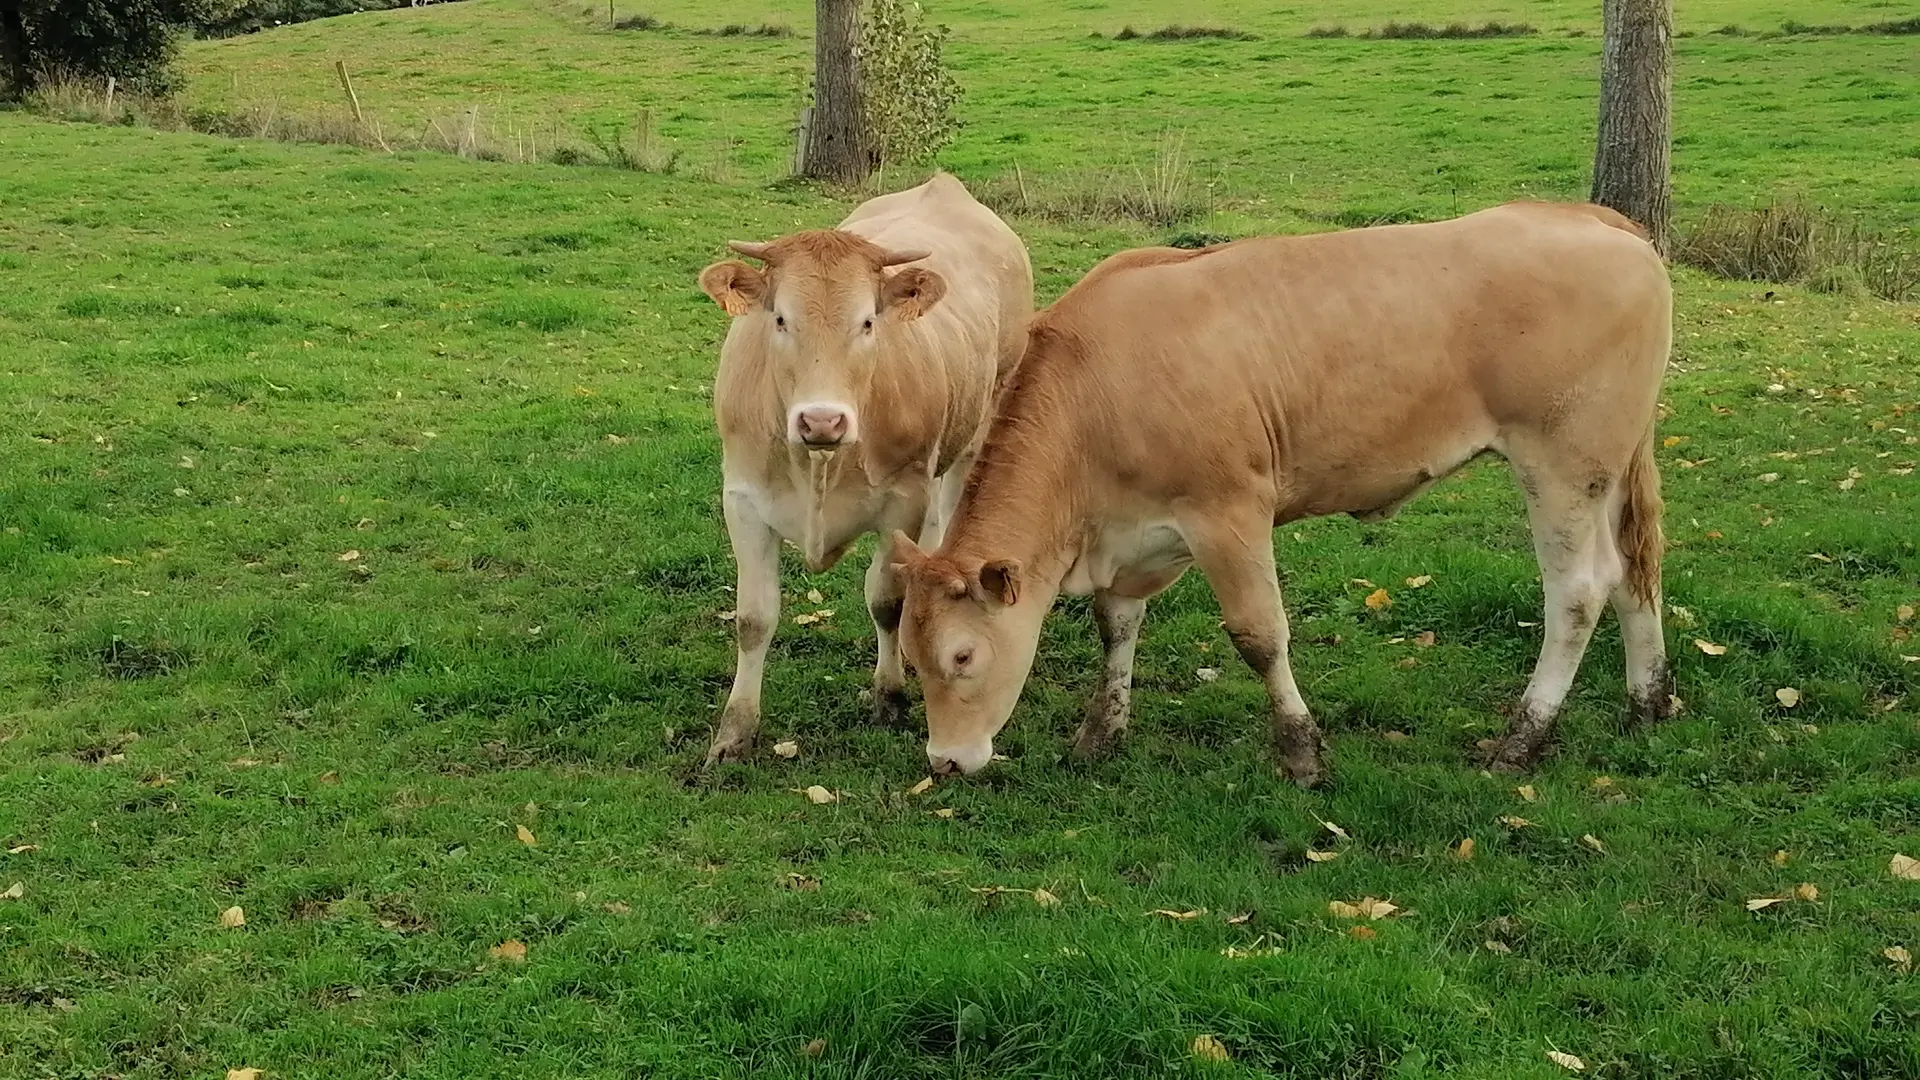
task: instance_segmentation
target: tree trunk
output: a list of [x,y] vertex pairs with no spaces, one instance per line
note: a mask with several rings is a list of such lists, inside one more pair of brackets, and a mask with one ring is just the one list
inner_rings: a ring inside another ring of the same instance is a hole
[[1670,156],[1671,142],[1672,0],[1604,0],[1604,34],[1597,143],[1591,201],[1613,208],[1646,228],[1656,248],[1664,255],[1668,251],[1671,195]]
[[857,51],[859,39],[860,0],[817,0],[815,100],[803,171],[809,177],[850,184],[863,180],[874,168],[868,148]]
[[34,88],[35,75],[31,61],[20,0],[0,0],[0,66],[0,100],[10,96],[23,96]]

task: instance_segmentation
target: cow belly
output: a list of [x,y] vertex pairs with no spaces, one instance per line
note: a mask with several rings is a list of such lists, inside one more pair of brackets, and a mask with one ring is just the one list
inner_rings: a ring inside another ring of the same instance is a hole
[[1184,536],[1171,519],[1107,524],[1070,568],[1061,589],[1071,595],[1085,595],[1098,590],[1110,590],[1127,596],[1150,597],[1170,585],[1191,563],[1192,557]]

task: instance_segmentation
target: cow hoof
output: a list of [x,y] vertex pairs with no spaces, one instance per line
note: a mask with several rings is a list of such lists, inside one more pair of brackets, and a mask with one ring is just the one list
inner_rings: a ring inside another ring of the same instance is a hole
[[716,765],[744,761],[752,755],[756,741],[754,733],[750,732],[743,733],[723,732],[716,736],[705,758],[705,765],[710,768]]
[[1280,760],[1275,772],[1303,789],[1314,789],[1322,784],[1326,776],[1323,754],[1319,751],[1279,753]]
[[871,720],[875,726],[885,729],[903,729],[909,726],[911,699],[904,688],[884,690],[875,688],[872,692]]
[[1071,752],[1073,759],[1084,762],[1100,759],[1111,755],[1116,750],[1124,728],[1089,728],[1084,726],[1076,733]]
[[1528,771],[1537,763],[1542,751],[1542,741],[1523,734],[1514,734],[1497,741],[1487,756],[1486,767],[1496,774],[1515,774]]

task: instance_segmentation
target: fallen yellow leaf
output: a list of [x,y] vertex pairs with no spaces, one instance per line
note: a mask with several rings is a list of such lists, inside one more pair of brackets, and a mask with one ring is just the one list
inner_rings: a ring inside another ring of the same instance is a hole
[[1437,643],[1437,635],[1432,631],[1421,631],[1415,635],[1412,640],[1416,647],[1425,648],[1433,648]]
[[1550,1061],[1561,1067],[1570,1071],[1580,1072],[1586,1070],[1587,1066],[1581,1059],[1574,1055],[1555,1050],[1550,1050],[1545,1052]]
[[23,899],[25,890],[23,882],[15,882],[6,890],[0,893],[0,899],[9,900],[14,900]]
[[1753,912],[1759,911],[1774,905],[1784,902],[1788,898],[1782,897],[1762,897],[1750,899],[1745,904],[1746,910]]
[[797,742],[792,740],[788,740],[775,743],[772,748],[774,754],[778,757],[784,759],[792,759],[798,756],[799,750]]
[[527,846],[535,846],[537,843],[537,839],[534,833],[524,825],[516,825],[516,835],[520,843]]
[[1036,888],[1032,894],[1033,900],[1039,905],[1045,907],[1059,906],[1061,902],[1057,896],[1044,888]]
[[246,923],[244,911],[242,907],[236,905],[223,910],[219,916],[219,923],[223,928],[232,929],[244,927]]
[[1349,833],[1341,827],[1329,821],[1319,819],[1316,815],[1316,821],[1326,830],[1341,839],[1351,839]]
[[527,946],[516,939],[508,939],[502,943],[489,949],[489,953],[492,957],[512,963],[524,963],[527,956]]
[[1489,951],[1503,955],[1511,954],[1512,950],[1510,946],[1500,941],[1492,939],[1488,939],[1483,942],[1483,946]]
[[1371,593],[1365,598],[1364,603],[1367,608],[1373,610],[1381,610],[1391,607],[1393,602],[1387,590],[1380,588]]
[[615,915],[625,915],[629,913],[631,909],[627,903],[620,901],[613,901],[602,905],[603,909],[608,912]]
[[1591,834],[1585,834],[1580,838],[1580,842],[1585,846],[1598,853],[1605,854],[1606,849],[1603,843],[1597,838]]
[[806,598],[808,602],[816,606],[824,604],[824,595],[817,589],[810,589],[806,594]]
[[1230,1061],[1230,1055],[1224,1044],[1214,1036],[1206,1034],[1195,1037],[1191,1045],[1191,1053],[1196,1059],[1214,1063],[1224,1063]]
[[1350,927],[1347,934],[1357,940],[1371,940],[1377,937],[1377,932],[1370,927],[1363,924]]
[[1677,435],[1669,435],[1663,441],[1663,448],[1670,449],[1677,447],[1686,441],[1686,437]]
[[812,785],[801,791],[810,801],[817,805],[829,804],[837,801],[838,797],[835,793],[820,785]]
[[1226,925],[1244,925],[1252,920],[1254,913],[1250,911],[1231,916],[1225,919]]
[[824,1052],[827,1045],[826,1040],[822,1038],[814,1038],[802,1047],[800,1053],[807,1057],[820,1057]]
[[924,794],[934,786],[934,778],[930,776],[925,778],[910,788],[908,793],[914,796],[918,796]]
[[1409,577],[1405,579],[1405,583],[1408,587],[1417,589],[1425,586],[1431,583],[1434,578],[1430,575],[1421,575],[1413,577]]
[[1474,858],[1475,846],[1475,841],[1471,836],[1463,839],[1452,849],[1453,856],[1462,861],[1470,861]]
[[1526,802],[1533,803],[1538,801],[1538,794],[1536,789],[1531,785],[1520,785],[1515,789],[1518,795]]
[[1343,918],[1364,918],[1370,920],[1375,920],[1387,917],[1399,910],[1398,906],[1388,901],[1366,896],[1356,902],[1330,901],[1328,907],[1331,914]]
[[1794,708],[1801,702],[1801,692],[1795,687],[1783,687],[1775,690],[1775,697],[1784,708]]
[[1305,855],[1308,860],[1315,863],[1322,863],[1332,861],[1340,856],[1338,851],[1321,851],[1307,848]]
[[1390,730],[1383,733],[1382,738],[1386,741],[1393,744],[1399,744],[1407,742],[1411,737],[1406,733],[1396,730]]
[[936,816],[941,818],[950,820],[955,818],[957,814],[956,809],[949,807],[941,807],[931,812]]
[[1817,887],[1810,883],[1801,883],[1794,888],[1794,898],[1804,901],[1817,901],[1820,895]]
[[1594,777],[1590,782],[1590,787],[1596,790],[1604,790],[1614,787],[1614,782],[1610,776],[1602,775]]
[[1775,851],[1772,857],[1772,863],[1777,867],[1782,867],[1786,866],[1790,858],[1789,854],[1785,849]]
[[1177,921],[1189,921],[1198,918],[1206,913],[1206,908],[1201,908],[1184,911],[1179,911],[1167,909],[1155,909],[1150,914],[1163,917]]
[[263,1070],[255,1067],[229,1069],[226,1074],[226,1080],[261,1080],[264,1076]]
[[1694,638],[1693,644],[1703,653],[1710,656],[1722,656],[1728,651],[1726,646],[1715,644],[1700,638]]
[[1884,949],[1881,955],[1894,964],[1899,972],[1904,974],[1911,970],[1912,964],[1912,956],[1906,948],[1896,945]]
[[1890,872],[1895,878],[1913,881],[1920,881],[1920,861],[1903,854],[1896,853],[1892,858],[1889,865]]
[[1904,623],[1913,619],[1916,612],[1914,605],[1902,605],[1897,608],[1896,614],[1897,620]]
[[352,562],[357,561],[363,556],[359,550],[355,549],[343,552],[336,558],[341,562]]
[[1534,823],[1522,817],[1511,815],[1501,815],[1498,820],[1502,824],[1513,829],[1536,827]]
[[26,844],[13,847],[8,849],[8,855],[17,855],[36,851],[40,849],[39,845],[35,844]]

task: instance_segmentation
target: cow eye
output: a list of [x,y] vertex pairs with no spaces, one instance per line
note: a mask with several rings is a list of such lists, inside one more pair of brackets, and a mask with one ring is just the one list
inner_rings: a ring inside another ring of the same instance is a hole
[[864,321],[863,328],[864,332],[871,333],[874,328],[874,322],[872,318],[868,318]]
[[786,327],[786,321],[783,315],[776,314],[776,325],[777,329],[784,331]]

